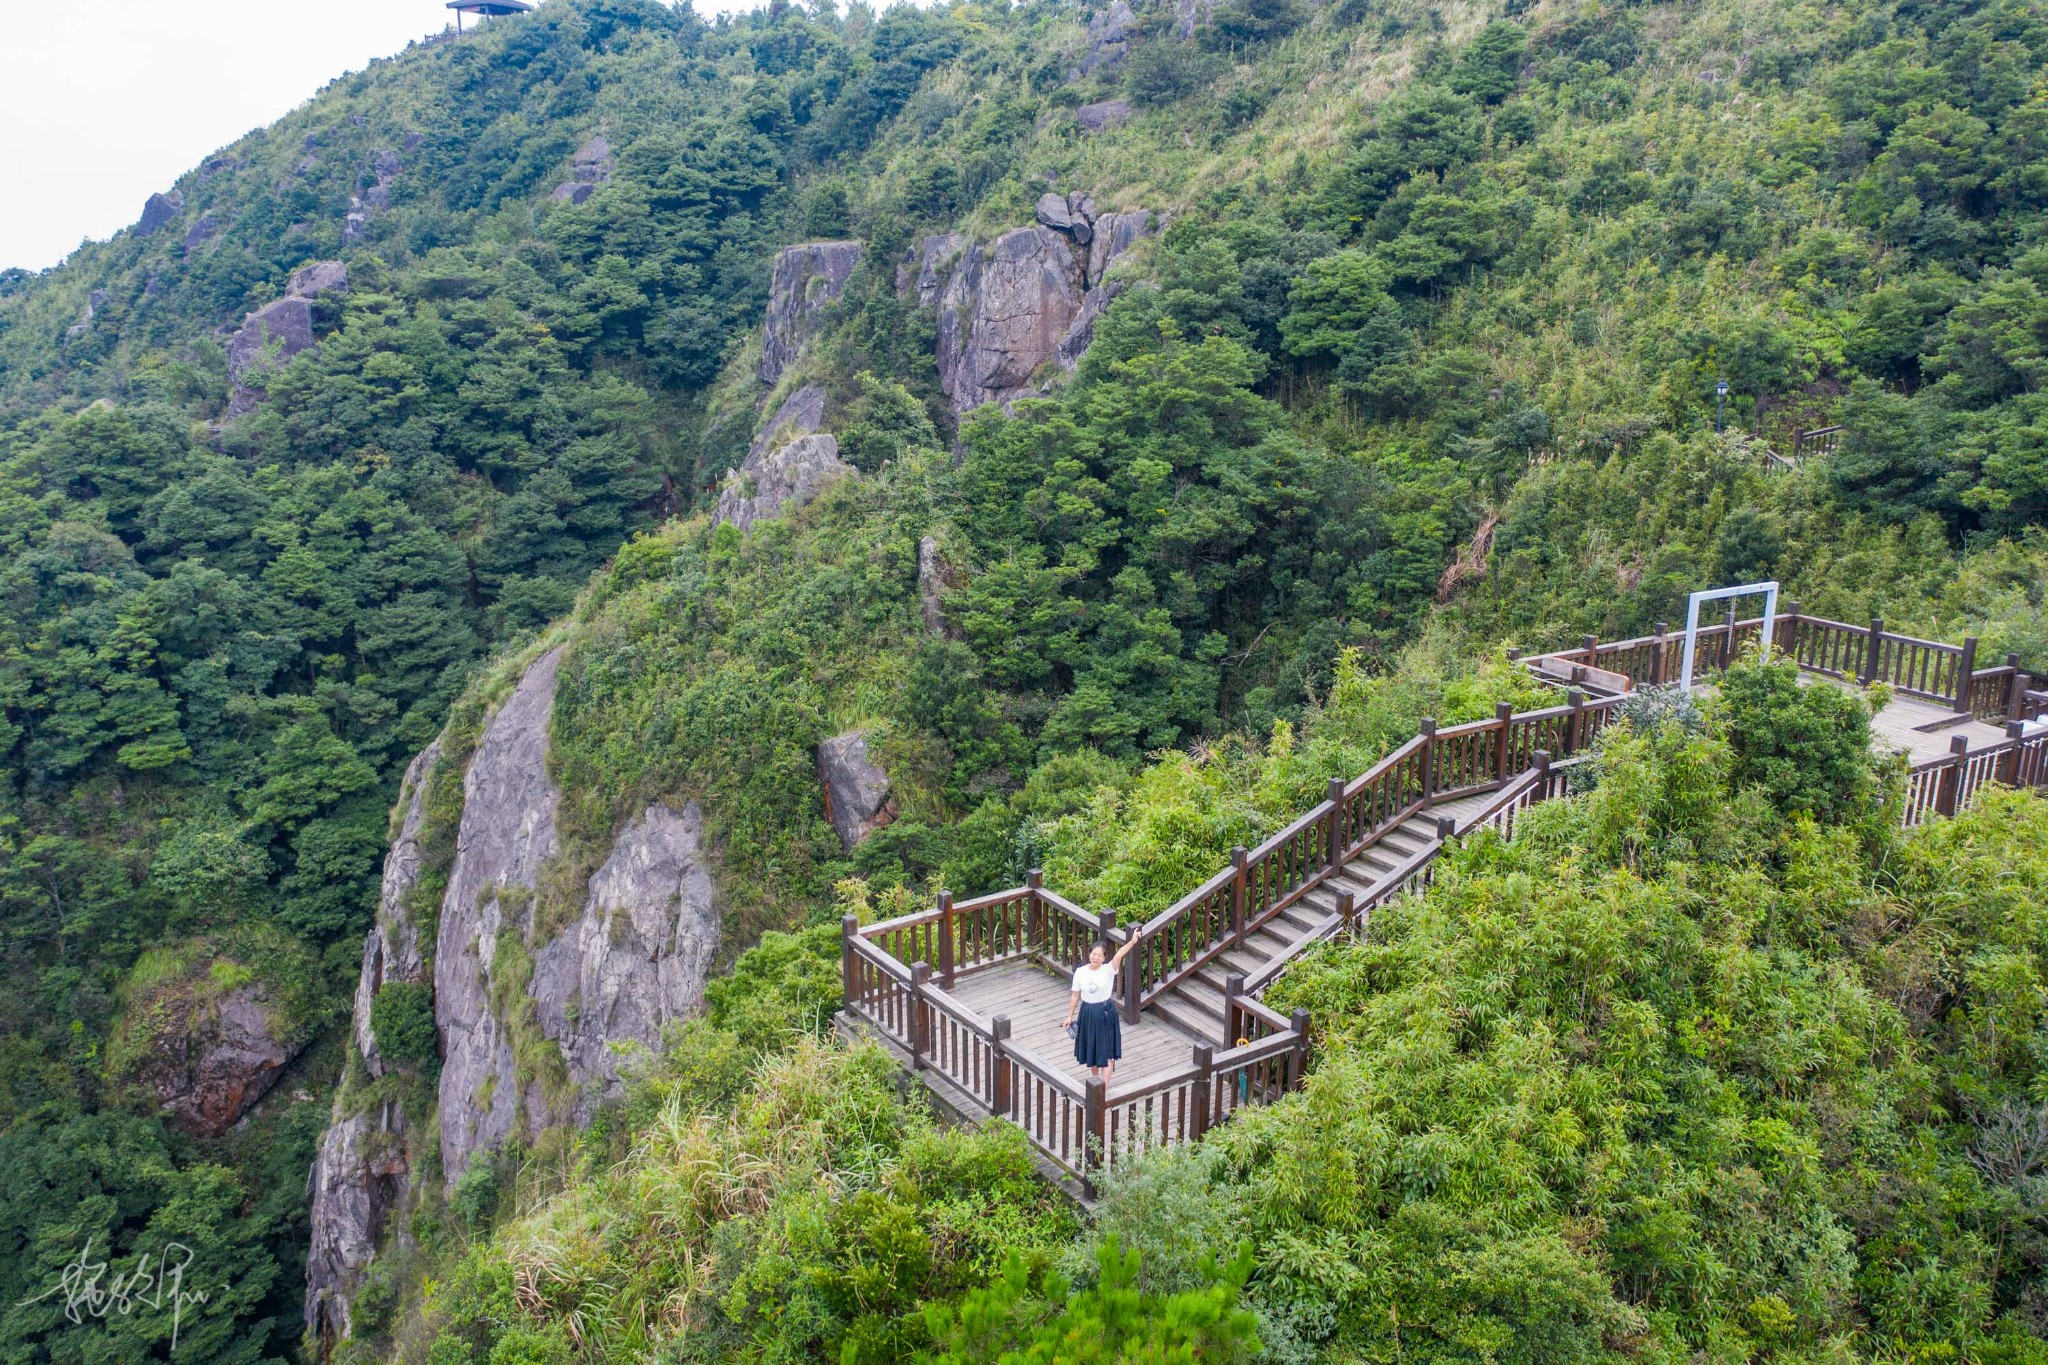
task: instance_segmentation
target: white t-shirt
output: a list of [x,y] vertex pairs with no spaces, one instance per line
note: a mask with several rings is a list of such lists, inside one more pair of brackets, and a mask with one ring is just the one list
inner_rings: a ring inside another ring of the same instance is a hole
[[1113,993],[1116,969],[1112,964],[1106,963],[1097,968],[1084,964],[1076,969],[1073,979],[1073,989],[1080,993],[1083,1004],[1092,1004],[1108,1001]]

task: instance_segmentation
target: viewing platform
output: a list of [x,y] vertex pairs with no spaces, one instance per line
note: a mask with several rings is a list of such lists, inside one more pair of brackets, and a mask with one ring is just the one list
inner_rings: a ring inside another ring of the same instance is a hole
[[[1529,656],[1520,662],[1563,694],[1560,705],[1442,728],[1425,719],[1420,733],[1355,779],[1332,778],[1325,799],[1146,922],[1117,979],[1126,1050],[1111,1085],[1077,1065],[1063,1027],[1072,971],[1098,943],[1113,953],[1131,937],[1112,910],[1090,911],[1046,888],[1035,871],[1024,886],[959,902],[943,892],[932,909],[869,925],[843,920],[844,1029],[881,1041],[963,1117],[1007,1119],[1022,1128],[1040,1158],[1084,1199],[1093,1198],[1096,1176],[1160,1147],[1197,1139],[1243,1106],[1272,1102],[1298,1086],[1306,1068],[1310,1022],[1305,1011],[1283,1016],[1262,1001],[1263,991],[1316,943],[1365,930],[1374,906],[1423,888],[1444,848],[1482,828],[1511,840],[1519,811],[1564,793],[1569,773],[1632,690],[1678,682],[1684,637],[1660,628],[1655,635]],[[1904,753],[1909,766],[1901,822],[1908,827],[1966,808],[1988,782],[2037,791],[2048,784],[2048,685],[2012,658],[1980,670],[1974,640],[1952,645],[1801,615],[1795,606],[1773,620],[1770,646],[1811,684],[1860,688],[1882,680],[1894,698],[1872,721],[1873,743]],[[1762,637],[1763,621],[1730,615],[1697,631],[1690,681],[1703,686]]]

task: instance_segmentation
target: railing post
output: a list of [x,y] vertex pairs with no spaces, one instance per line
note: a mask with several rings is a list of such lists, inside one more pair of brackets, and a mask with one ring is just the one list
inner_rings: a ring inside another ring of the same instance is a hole
[[1978,643],[1977,637],[1965,637],[1958,665],[1955,711],[1966,713],[1972,711],[1975,663]]
[[1343,832],[1344,800],[1345,779],[1334,777],[1329,780],[1325,797],[1331,806],[1326,833],[1325,867],[1334,871],[1341,864],[1344,845]]
[[[1116,911],[1112,908],[1098,912],[1098,941],[1104,949],[1106,955],[1114,955],[1111,946],[1113,933],[1116,926]],[[1082,956],[1085,963],[1086,955],[1085,951]]]
[[1533,755],[1533,767],[1541,775],[1535,785],[1532,802],[1549,799],[1549,795],[1551,759],[1548,751],[1539,749]]
[[1510,776],[1508,768],[1510,759],[1513,707],[1511,703],[1503,701],[1496,704],[1496,723],[1499,730],[1496,735],[1493,774],[1496,781],[1505,783]]
[[1584,693],[1576,688],[1568,690],[1567,700],[1570,711],[1567,721],[1564,739],[1565,754],[1569,755],[1577,751],[1581,741],[1582,718],[1585,698]]
[[1420,757],[1421,796],[1425,804],[1433,797],[1435,789],[1435,733],[1438,725],[1433,717],[1424,717],[1420,724],[1420,735],[1424,742]]
[[1660,621],[1656,623],[1656,641],[1651,673],[1651,681],[1653,685],[1663,685],[1666,681],[1666,660],[1669,630],[1668,622]]
[[1352,929],[1355,912],[1355,898],[1353,893],[1347,890],[1338,891],[1336,898],[1337,911],[1340,921],[1340,929],[1347,932]]
[[2007,723],[2004,730],[2009,747],[2001,761],[1998,780],[2009,787],[2018,787],[2020,783],[2020,764],[2025,727],[2023,722],[2015,720]]
[[1046,921],[1047,909],[1042,896],[1043,874],[1040,868],[1030,868],[1026,874],[1026,887],[1030,894],[1030,914],[1026,929],[1027,937],[1027,949],[1034,947],[1042,949],[1047,946],[1049,936]]
[[937,897],[937,906],[939,914],[937,951],[938,961],[938,972],[942,988],[950,991],[955,983],[955,921],[952,893],[940,890]]
[[1240,999],[1244,992],[1245,975],[1233,972],[1226,975],[1225,989],[1224,1032],[1223,1047],[1227,1050],[1237,1045],[1239,1040],[1245,1038],[1247,1030],[1242,1027]]
[[[1121,970],[1119,979],[1122,993],[1121,1010],[1124,1023],[1130,1026],[1137,1026],[1140,1016],[1140,999],[1143,980],[1141,975],[1142,961],[1146,951],[1141,942]],[[1134,926],[1130,932],[1135,934],[1142,925]]]
[[1213,1049],[1208,1043],[1193,1044],[1192,1058],[1198,1073],[1197,1085],[1198,1101],[1191,1106],[1188,1116],[1188,1140],[1197,1142],[1204,1136],[1211,1122],[1211,1109],[1215,1102],[1213,1069]]
[[992,1076],[991,1081],[991,1112],[998,1116],[1007,1116],[1011,1109],[1012,1078],[1010,1061],[1007,1052],[1007,1043],[1011,1033],[1011,1021],[1007,1015],[997,1015],[991,1021]]
[[1306,1009],[1295,1009],[1290,1016],[1290,1024],[1295,1034],[1295,1042],[1289,1066],[1290,1076],[1287,1088],[1291,1090],[1300,1088],[1305,1078],[1308,1047],[1310,1015]]
[[855,1008],[858,994],[858,976],[853,941],[858,935],[858,921],[856,916],[849,914],[842,917],[842,986],[845,1006],[849,1009]]
[[1859,682],[1867,687],[1877,676],[1881,657],[1881,644],[1883,632],[1883,619],[1873,617],[1870,623],[1867,639],[1864,661],[1859,676]]
[[1773,641],[1774,648],[1791,656],[1797,661],[1799,605],[1796,601],[1786,603],[1785,610],[1778,615],[1778,628],[1784,642]]
[[1248,869],[1249,850],[1242,846],[1236,846],[1232,853],[1232,861],[1235,871],[1232,890],[1231,917],[1233,941],[1241,941],[1245,933],[1249,875]]
[[1952,817],[1956,812],[1962,771],[1968,747],[1968,737],[1959,735],[1952,738],[1950,748],[1951,758],[1942,771],[1937,785],[1936,809],[1938,814]]
[[1440,843],[1447,843],[1456,836],[1456,820],[1448,815],[1437,818],[1436,827],[1437,838]]
[[2020,656],[2016,653],[2008,653],[2005,657],[2005,664],[2011,671],[2007,680],[2007,695],[2006,718],[2009,722],[2020,721],[2024,712],[2024,698],[2029,676],[2020,670]]
[[1084,1082],[1083,1129],[1081,1164],[1084,1191],[1090,1199],[1096,1196],[1096,1188],[1090,1174],[1104,1164],[1105,1151],[1104,1126],[1106,1103],[1106,1084],[1100,1077],[1091,1077]]
[[1597,634],[1588,634],[1583,637],[1584,662],[1590,667],[1596,666],[1596,660],[1598,641]]
[[926,1069],[925,1055],[930,1047],[927,1035],[928,1015],[925,999],[925,994],[932,970],[926,962],[918,961],[911,966],[909,1037],[913,1070]]

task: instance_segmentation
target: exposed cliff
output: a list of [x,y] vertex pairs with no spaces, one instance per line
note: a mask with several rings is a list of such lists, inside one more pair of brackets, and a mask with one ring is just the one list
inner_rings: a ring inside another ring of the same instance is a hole
[[[548,728],[564,649],[557,647],[533,661],[483,727],[461,776],[462,805],[454,836],[429,962],[419,919],[419,890],[432,861],[429,802],[444,742],[429,747],[408,768],[384,871],[377,924],[366,939],[352,1031],[363,1078],[340,1096],[308,1182],[312,1227],[304,1319],[314,1336],[329,1341],[348,1335],[351,1305],[409,1200],[422,1194],[416,1176],[434,1146],[447,1184],[515,1138],[530,1142],[552,1125],[587,1122],[598,1104],[617,1092],[623,1063],[638,1049],[659,1049],[665,1028],[698,1009],[722,929],[699,806],[650,804],[625,825],[581,894],[580,913],[550,922],[543,887],[562,846],[555,821],[561,793],[549,773]],[[400,1077],[372,1027],[379,994],[396,984],[430,982],[441,1066],[429,1126],[418,1128],[391,1087]]]
[[819,315],[830,304],[841,297],[862,253],[861,243],[850,241],[825,241],[796,245],[779,252],[774,261],[759,377],[764,384],[774,385],[819,325]]
[[1095,321],[1117,291],[1104,279],[1111,264],[1156,225],[1149,210],[1100,214],[1087,194],[1043,195],[1035,208],[1036,225],[1006,232],[987,245],[965,245],[956,233],[927,237],[913,247],[897,278],[900,290],[937,309],[937,359],[941,385],[955,411],[963,413],[989,402],[1005,403],[1032,391],[1039,370],[1054,359],[1071,371],[1090,342]]

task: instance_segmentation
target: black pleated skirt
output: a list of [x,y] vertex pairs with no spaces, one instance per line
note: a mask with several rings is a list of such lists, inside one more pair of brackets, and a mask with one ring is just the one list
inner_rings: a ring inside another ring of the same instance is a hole
[[1075,1058],[1082,1066],[1101,1067],[1111,1061],[1120,1059],[1122,1054],[1121,1030],[1119,1013],[1113,1001],[1081,1004],[1076,1021]]

